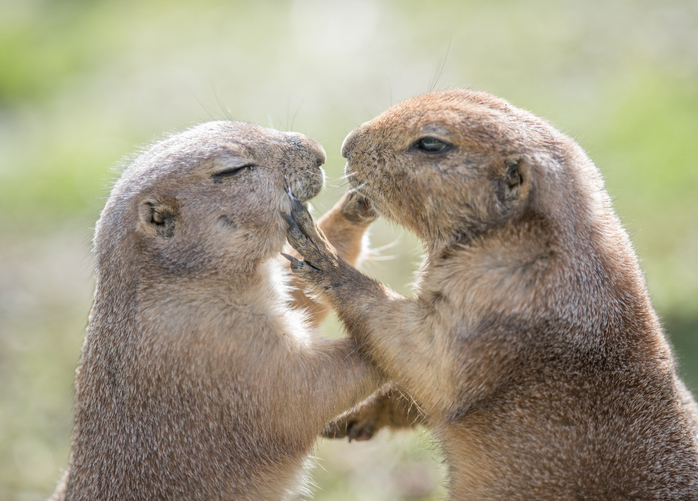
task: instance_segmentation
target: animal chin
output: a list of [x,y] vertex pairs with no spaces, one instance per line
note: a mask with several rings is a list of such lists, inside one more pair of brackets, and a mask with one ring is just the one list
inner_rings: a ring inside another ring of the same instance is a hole
[[322,185],[318,183],[292,183],[291,190],[294,196],[302,202],[306,202],[314,197],[321,191]]
[[310,175],[299,176],[291,179],[290,188],[294,196],[303,202],[304,202],[313,198],[321,191],[324,184],[324,174],[321,170],[318,175],[308,176]]
[[370,185],[367,181],[362,180],[355,177],[348,178],[351,191],[355,192],[359,194],[364,198],[372,202],[376,197],[375,197]]
[[351,169],[350,162],[346,162],[344,170],[344,175],[347,180],[348,180],[350,184],[354,182],[354,178],[356,177],[357,173],[357,171]]

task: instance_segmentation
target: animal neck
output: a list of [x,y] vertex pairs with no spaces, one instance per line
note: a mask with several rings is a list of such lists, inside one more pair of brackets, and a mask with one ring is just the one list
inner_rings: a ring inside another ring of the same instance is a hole
[[151,317],[154,323],[163,322],[174,325],[181,321],[189,327],[199,324],[204,315],[233,306],[243,308],[249,304],[265,304],[259,296],[271,294],[266,283],[267,266],[262,264],[236,268],[211,268],[194,272],[190,270],[165,269],[137,260],[123,260],[118,256],[134,254],[113,252],[101,257],[91,324],[100,323],[102,332],[108,330],[117,333],[109,344],[126,342],[125,336],[137,336],[139,331],[146,327],[147,319]]
[[600,332],[604,325],[619,325],[620,320],[632,317],[634,313],[648,310],[644,284],[625,234],[619,226],[611,232],[602,230],[592,224],[578,225],[578,232],[570,232],[569,227],[559,223],[554,217],[535,212],[529,212],[465,241],[429,249],[422,273],[422,282],[430,289],[444,282],[455,291],[467,291],[466,295],[486,310],[499,315],[508,315],[514,312],[522,318],[537,319],[545,310],[549,316],[566,323],[595,322],[587,328]]

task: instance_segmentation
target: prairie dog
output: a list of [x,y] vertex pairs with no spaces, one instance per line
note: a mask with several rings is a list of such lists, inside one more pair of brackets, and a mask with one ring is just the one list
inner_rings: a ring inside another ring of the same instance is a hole
[[674,358],[654,312],[631,243],[613,211],[599,173],[579,145],[545,121],[483,91],[452,90],[431,93],[404,101],[348,134],[342,149],[350,182],[380,214],[419,235],[428,251],[419,276],[417,298],[410,301],[358,272],[338,257],[299,202],[295,204],[288,238],[305,259],[291,263],[293,270],[331,303],[362,351],[422,407],[448,462],[451,499],[523,500],[698,499],[698,456],[696,403],[676,374]]
[[[114,187],[97,224],[94,240],[97,286],[76,380],[75,424],[69,468],[52,500],[131,500],[140,499],[225,500],[295,499],[304,488],[304,462],[325,422],[377,389],[377,374],[358,355],[353,339],[322,339],[311,325],[324,313],[317,306],[312,317],[292,308],[286,284],[287,264],[279,255],[286,242],[286,225],[281,212],[290,210],[290,192],[304,201],[316,195],[323,185],[325,153],[317,143],[298,133],[285,133],[242,122],[208,122],[153,145],[129,165]],[[356,197],[346,196],[321,222],[347,260],[355,262],[364,231],[373,216],[357,206]],[[313,302],[297,294],[297,298],[312,306]]]

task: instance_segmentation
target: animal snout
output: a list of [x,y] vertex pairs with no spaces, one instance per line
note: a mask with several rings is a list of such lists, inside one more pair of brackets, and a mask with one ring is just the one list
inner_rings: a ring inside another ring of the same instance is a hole
[[316,160],[318,168],[319,167],[326,162],[326,153],[323,147],[319,144],[312,140],[311,145],[311,152],[315,155]]
[[341,148],[341,153],[344,158],[350,159],[351,154],[357,147],[359,142],[364,135],[364,132],[366,124],[364,124],[351,131],[345,138]]
[[288,187],[294,195],[303,201],[310,199],[317,195],[324,184],[324,172],[321,166],[326,160],[326,153],[320,144],[304,135],[296,133],[288,133],[288,140],[292,147],[285,165],[285,175]]
[[301,150],[310,157],[310,163],[314,163],[316,167],[319,167],[326,162],[326,154],[324,148],[319,143],[308,137],[298,133],[288,133],[289,137],[289,141],[297,150]]
[[346,136],[343,142],[341,149],[341,155],[345,158],[349,158],[350,153],[354,146],[357,138],[356,129],[355,129]]
[[306,201],[316,196],[321,190],[324,185],[325,178],[323,169],[318,166],[317,169],[309,170],[308,169],[292,171],[286,175],[287,187],[291,192],[295,196],[302,201]]

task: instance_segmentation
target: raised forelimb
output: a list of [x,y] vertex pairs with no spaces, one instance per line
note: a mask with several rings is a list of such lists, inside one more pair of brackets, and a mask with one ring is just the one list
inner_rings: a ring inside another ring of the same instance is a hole
[[[319,219],[318,225],[334,248],[339,256],[351,265],[355,265],[361,253],[363,237],[370,224],[376,220],[377,214],[367,202],[357,192],[348,192],[326,213]],[[302,281],[295,275],[291,282],[294,288],[291,292],[293,299],[293,305],[306,310],[311,320],[315,325],[319,325],[331,309],[304,294]]]
[[332,421],[326,425],[322,432],[322,436],[326,438],[341,438],[348,437],[349,441],[355,440],[359,441],[368,440],[381,429],[386,427],[393,430],[414,428],[418,424],[428,424],[425,414],[418,404],[395,383],[389,383],[384,386],[358,405],[338,416]]
[[298,200],[293,200],[293,215],[285,215],[289,224],[288,237],[291,244],[303,258],[303,262],[288,255],[292,271],[305,282],[312,293],[322,295],[334,308],[350,334],[387,376],[406,388],[425,407],[442,409],[457,399],[458,391],[456,368],[458,363],[451,345],[452,337],[436,335],[432,323],[436,321],[423,306],[396,293],[377,281],[365,276],[342,259],[322,231],[314,223],[309,213]]
[[311,349],[298,355],[292,366],[294,370],[286,369],[278,375],[283,383],[276,388],[278,400],[284,402],[284,406],[277,406],[279,413],[273,417],[278,418],[278,426],[294,426],[294,422],[288,420],[288,413],[305,416],[302,428],[315,436],[327,421],[345,410],[353,407],[375,391],[384,380],[379,370],[360,355],[356,342],[349,338],[336,339],[316,338]]

